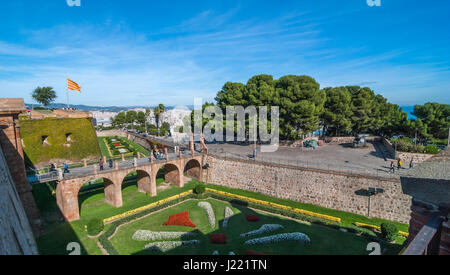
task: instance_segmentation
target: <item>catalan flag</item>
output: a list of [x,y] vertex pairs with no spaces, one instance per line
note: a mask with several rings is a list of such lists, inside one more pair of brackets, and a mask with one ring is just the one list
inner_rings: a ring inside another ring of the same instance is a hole
[[78,85],[78,84],[71,80],[67,78],[68,86],[68,90],[72,90],[81,92],[81,86]]

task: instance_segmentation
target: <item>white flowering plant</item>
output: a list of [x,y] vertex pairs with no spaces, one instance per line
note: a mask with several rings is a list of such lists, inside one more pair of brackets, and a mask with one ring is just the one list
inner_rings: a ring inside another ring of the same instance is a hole
[[301,243],[306,244],[310,243],[310,237],[305,234],[299,232],[296,232],[292,233],[285,233],[264,237],[247,240],[244,244],[247,245],[268,244],[271,244],[290,241],[291,242],[297,242]]
[[226,205],[225,210],[223,224],[222,224],[224,228],[227,228],[229,219],[234,215],[234,213],[232,209],[227,206]]
[[164,240],[177,239],[183,237],[189,237],[194,236],[197,234],[193,232],[160,232],[144,230],[138,230],[133,234],[132,239],[138,241],[151,241]]
[[211,228],[214,228],[216,223],[215,215],[212,207],[210,203],[202,201],[197,204],[198,207],[203,208],[206,212],[208,220],[210,224]]
[[172,241],[156,242],[148,244],[143,248],[147,249],[151,251],[164,252],[174,249],[178,247],[185,246],[197,245],[200,244],[200,240],[190,240],[188,241]]
[[245,233],[241,234],[240,235],[241,238],[251,237],[252,236],[259,235],[263,234],[280,230],[284,228],[282,225],[278,224],[263,224],[259,229]]

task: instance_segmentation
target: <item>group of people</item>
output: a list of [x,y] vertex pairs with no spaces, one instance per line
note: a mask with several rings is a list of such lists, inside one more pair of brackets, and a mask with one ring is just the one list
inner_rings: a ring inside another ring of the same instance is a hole
[[[397,166],[395,166],[394,160],[391,161],[390,166],[389,173],[395,173],[395,169],[396,167],[398,171],[401,167],[402,169],[402,161],[399,157],[399,159],[397,159]],[[413,168],[414,166],[414,158],[411,158],[410,162],[409,163],[409,169]]]
[[[49,166],[49,172],[55,172],[59,170],[55,164],[56,163],[50,163]],[[70,173],[70,171],[67,163],[65,161],[63,164],[63,174]]]
[[159,159],[165,159],[165,154],[159,151],[159,149],[155,147],[152,151],[154,158],[158,160]]
[[[100,171],[104,170],[104,163],[103,158],[100,158],[99,163]],[[111,157],[110,156],[108,162],[109,168],[113,168],[113,161]]]

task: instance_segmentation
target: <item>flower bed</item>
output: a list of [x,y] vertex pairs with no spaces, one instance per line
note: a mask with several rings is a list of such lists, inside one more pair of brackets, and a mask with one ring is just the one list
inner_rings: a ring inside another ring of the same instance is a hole
[[251,231],[246,233],[240,234],[240,237],[243,238],[254,236],[276,231],[280,230],[284,228],[282,225],[276,224],[264,224],[257,230]]
[[215,244],[226,244],[227,242],[227,236],[224,234],[218,234],[220,233],[214,234],[215,233],[211,234],[210,235],[210,243]]
[[234,213],[232,209],[227,206],[224,211],[225,211],[224,216],[223,224],[222,224],[224,228],[227,228],[229,219],[234,215]]
[[[354,223],[354,224],[359,227],[368,228],[378,232],[381,232],[381,227],[379,226],[373,225],[357,222]],[[399,231],[398,234],[403,237],[407,238],[409,235],[409,233],[401,231]]]
[[268,244],[272,244],[276,243],[289,241],[290,242],[295,242],[304,243],[302,244],[310,243],[310,238],[306,235],[302,233],[298,232],[293,232],[295,233],[284,233],[265,237],[248,240],[243,244],[247,245]]
[[179,214],[170,215],[168,220],[163,223],[163,225],[168,226],[166,225],[185,226],[195,228],[196,226],[189,218],[189,214],[186,210],[186,212],[178,213]]
[[162,252],[166,252],[181,246],[185,246],[196,245],[200,244],[200,240],[191,240],[187,241],[174,241],[158,242],[147,244],[144,248],[149,250],[151,251]]
[[340,223],[342,219],[335,217],[331,216],[317,213],[301,209],[291,207],[274,203],[255,199],[243,196],[230,193],[217,190],[209,188],[206,188],[206,191],[238,199],[244,201],[259,204],[276,208],[291,211],[305,215],[310,216],[316,217],[321,219],[325,219],[331,221]]
[[214,212],[212,207],[210,203],[208,202],[203,202],[203,201],[196,204],[201,208],[203,208],[206,212],[211,228],[214,228],[215,226],[216,221]]
[[138,241],[147,241],[166,240],[175,239],[183,237],[189,237],[197,235],[193,232],[159,232],[144,230],[138,230],[133,234],[132,239]]
[[246,217],[247,221],[251,222],[255,222],[259,221],[259,216],[258,216],[254,214],[248,214]]
[[192,190],[191,190],[172,196],[168,198],[160,200],[156,202],[137,208],[123,213],[118,215],[113,216],[109,218],[103,220],[104,224],[106,224],[113,221],[127,217],[151,208],[164,204],[168,202],[173,201],[178,199],[189,195],[192,194]]

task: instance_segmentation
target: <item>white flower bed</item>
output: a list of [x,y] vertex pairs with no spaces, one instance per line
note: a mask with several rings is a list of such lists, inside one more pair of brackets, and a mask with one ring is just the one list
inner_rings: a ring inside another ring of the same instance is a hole
[[234,214],[233,210],[227,206],[226,205],[225,210],[223,223],[223,227],[226,228],[227,228],[228,222],[229,220]]
[[148,244],[143,248],[153,251],[162,252],[166,252],[181,246],[187,246],[200,244],[200,240],[191,240],[187,241],[174,241],[156,242]]
[[157,232],[145,230],[138,230],[133,234],[132,239],[138,241],[147,241],[166,240],[175,239],[183,237],[188,237],[196,235],[194,232]]
[[240,235],[241,238],[251,237],[252,236],[259,235],[275,231],[280,230],[284,228],[282,225],[276,224],[263,224],[259,229],[249,232],[241,234]]
[[215,215],[212,207],[210,203],[208,202],[200,202],[196,205],[202,208],[206,211],[209,223],[210,223],[211,228],[214,228],[216,223]]
[[288,241],[304,243],[310,243],[310,238],[306,235],[302,233],[298,232],[294,232],[296,233],[284,233],[265,237],[248,240],[243,244],[247,245],[266,244],[270,244]]

